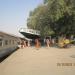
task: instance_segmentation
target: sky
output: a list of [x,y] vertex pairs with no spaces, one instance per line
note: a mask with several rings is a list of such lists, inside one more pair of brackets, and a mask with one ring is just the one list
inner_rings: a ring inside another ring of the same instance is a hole
[[33,10],[38,6],[43,3],[43,0],[0,0],[0,31],[1,31],[12,34],[19,36],[23,36],[19,33],[19,29],[22,28],[27,28],[27,19],[29,16],[29,12]]

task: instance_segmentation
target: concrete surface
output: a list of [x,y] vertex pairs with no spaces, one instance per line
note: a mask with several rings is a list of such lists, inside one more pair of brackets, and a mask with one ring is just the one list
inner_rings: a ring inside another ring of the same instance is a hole
[[67,49],[61,49],[52,47],[48,48],[44,47],[46,48],[43,47],[38,50],[34,47],[21,49],[18,50],[11,55],[1,63],[0,64],[0,75],[75,75],[75,46],[72,47]]

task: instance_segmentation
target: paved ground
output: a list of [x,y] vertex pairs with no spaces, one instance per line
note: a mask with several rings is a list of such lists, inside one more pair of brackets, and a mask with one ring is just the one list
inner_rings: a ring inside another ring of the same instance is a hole
[[75,47],[73,46],[72,48],[66,49],[61,49],[50,47],[52,48],[41,48],[38,50],[36,50],[33,46],[32,48],[28,48],[20,49],[15,52],[1,63],[0,64],[0,75],[75,75]]

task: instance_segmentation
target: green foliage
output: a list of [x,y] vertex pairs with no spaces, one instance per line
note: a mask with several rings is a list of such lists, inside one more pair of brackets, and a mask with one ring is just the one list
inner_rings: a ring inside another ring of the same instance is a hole
[[44,4],[48,3],[49,0],[44,0]]
[[67,35],[70,34],[68,35],[75,34],[75,0],[44,0],[44,4],[39,6],[38,7],[33,10],[35,11],[30,12],[30,15],[27,22],[28,27],[31,28],[35,29],[40,30],[41,34],[41,36],[48,36],[54,34],[60,35],[63,34]]

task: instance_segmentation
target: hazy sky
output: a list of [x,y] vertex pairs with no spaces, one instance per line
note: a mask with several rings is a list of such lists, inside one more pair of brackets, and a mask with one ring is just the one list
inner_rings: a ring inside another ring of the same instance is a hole
[[9,33],[15,34],[19,36],[20,36],[19,32],[18,31],[21,27],[25,27],[26,29],[27,21],[27,17],[29,16],[29,12],[35,8],[44,1],[42,0],[0,0],[0,31],[3,31]]

